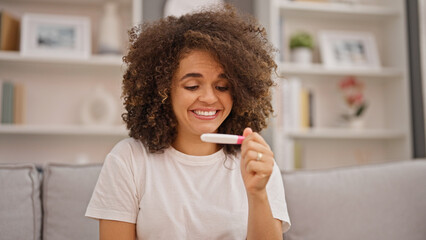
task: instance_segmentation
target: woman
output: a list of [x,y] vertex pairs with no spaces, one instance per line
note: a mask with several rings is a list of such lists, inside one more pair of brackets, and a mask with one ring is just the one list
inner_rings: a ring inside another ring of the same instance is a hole
[[[269,146],[257,132],[266,126],[266,120],[272,112],[270,90],[272,84],[271,73],[277,67],[273,60],[272,51],[264,32],[251,17],[239,15],[229,4],[221,8],[206,10],[178,18],[170,17],[135,28],[130,33],[130,49],[124,60],[128,66],[123,82],[123,93],[126,111],[123,116],[132,137],[118,143],[107,156],[85,216],[100,219],[100,239],[282,239],[282,232],[289,228],[289,221],[279,169],[274,163],[273,154]],[[204,133],[244,134],[245,138],[242,145],[224,145],[202,142],[199,136]]]

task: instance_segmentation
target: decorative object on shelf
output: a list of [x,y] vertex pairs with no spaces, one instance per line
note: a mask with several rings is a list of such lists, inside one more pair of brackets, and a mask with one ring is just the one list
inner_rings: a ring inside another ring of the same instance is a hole
[[114,2],[105,2],[104,9],[102,17],[100,20],[99,34],[98,53],[101,54],[113,54],[118,55],[122,54],[122,49],[120,29],[121,24],[120,23],[120,19],[118,13],[118,3]]
[[343,98],[345,102],[345,112],[342,116],[346,126],[352,128],[364,128],[364,119],[363,117],[367,108],[367,103],[363,94],[364,88],[364,84],[356,79],[356,78],[352,76],[348,76],[341,80],[339,84],[339,88],[343,94]]
[[0,50],[5,51],[15,51],[19,50],[20,32],[20,23],[18,19],[8,12],[4,10],[0,10]]
[[164,11],[164,17],[169,16],[174,16],[178,17],[185,14],[197,9],[211,5],[224,3],[224,1],[222,0],[196,0],[198,1],[190,0],[167,0],[165,4]]
[[94,91],[84,102],[82,106],[80,114],[81,122],[85,125],[113,125],[117,116],[118,112],[117,106],[114,97],[101,86],[97,86]]
[[312,51],[314,47],[314,41],[312,35],[306,32],[298,32],[290,36],[290,45],[292,61],[295,63],[303,65],[308,65],[312,63]]
[[375,39],[372,33],[366,32],[356,32],[334,31],[325,31],[327,30],[319,32],[320,45],[322,61],[325,66],[334,68],[338,67],[355,68],[380,68],[380,63]]
[[91,39],[90,20],[88,17],[59,15],[41,14],[36,14],[28,13],[23,15],[22,19],[21,40],[21,54],[24,56],[74,58],[89,58],[91,54]]

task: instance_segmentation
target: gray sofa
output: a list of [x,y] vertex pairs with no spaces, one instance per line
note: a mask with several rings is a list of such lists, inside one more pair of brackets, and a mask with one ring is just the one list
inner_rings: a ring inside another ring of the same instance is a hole
[[[334,240],[349,239],[378,240],[382,239],[426,240],[426,160],[411,161],[324,170],[287,172],[283,173],[287,202],[292,225],[291,230],[284,235],[286,240],[300,240],[320,239]],[[43,239],[47,240],[76,239],[82,240],[98,239],[98,222],[83,216],[102,165],[73,165],[49,164],[39,168],[32,164],[0,164],[0,240],[16,240]]]

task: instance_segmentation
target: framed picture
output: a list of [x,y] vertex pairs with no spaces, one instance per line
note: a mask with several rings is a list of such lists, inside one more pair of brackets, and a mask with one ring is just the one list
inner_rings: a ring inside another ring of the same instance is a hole
[[88,17],[72,16],[37,14],[26,14],[22,17],[21,40],[21,45],[20,47],[22,56],[50,57],[71,58],[89,58],[91,54],[91,39],[90,20]]
[[319,33],[320,51],[323,64],[328,67],[368,68],[380,68],[380,62],[375,39],[372,33],[366,32],[355,32],[333,31],[323,31]]

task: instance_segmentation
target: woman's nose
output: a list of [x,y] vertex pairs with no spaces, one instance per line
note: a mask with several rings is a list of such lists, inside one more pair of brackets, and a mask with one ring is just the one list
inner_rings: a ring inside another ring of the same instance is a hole
[[199,100],[203,102],[205,102],[209,104],[215,103],[218,99],[215,92],[213,87],[209,87],[207,88],[206,88],[202,91],[200,97],[199,95]]

